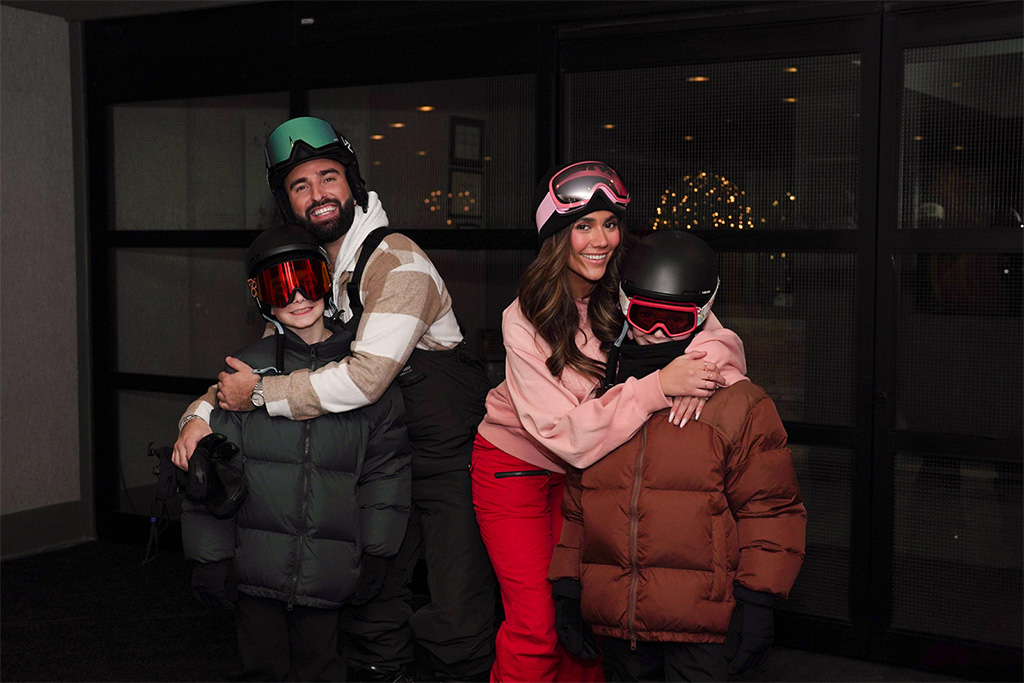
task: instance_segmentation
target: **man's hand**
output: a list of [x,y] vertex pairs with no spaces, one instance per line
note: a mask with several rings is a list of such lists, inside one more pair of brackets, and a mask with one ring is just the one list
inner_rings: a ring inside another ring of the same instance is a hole
[[237,372],[232,373],[222,372],[218,375],[218,384],[217,397],[219,407],[225,410],[238,411],[251,411],[256,407],[252,404],[251,397],[259,376],[253,373],[251,366],[238,359],[228,356],[225,363]]
[[208,423],[201,418],[189,420],[181,430],[173,447],[172,460],[173,464],[184,471],[188,471],[188,463],[199,441],[206,436],[212,433],[212,429]]

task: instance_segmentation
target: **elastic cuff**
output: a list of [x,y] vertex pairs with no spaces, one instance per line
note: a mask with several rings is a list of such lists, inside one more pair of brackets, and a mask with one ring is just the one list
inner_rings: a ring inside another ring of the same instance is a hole
[[644,377],[637,379],[634,393],[639,409],[648,416],[671,406],[672,402],[670,398],[665,396],[661,388],[660,375],[660,369]]
[[741,600],[747,603],[769,607],[774,607],[777,601],[776,597],[773,594],[749,589],[739,584],[734,584],[734,595],[737,600]]
[[559,597],[579,600],[581,597],[581,584],[578,580],[567,578],[560,578],[552,582],[552,597]]

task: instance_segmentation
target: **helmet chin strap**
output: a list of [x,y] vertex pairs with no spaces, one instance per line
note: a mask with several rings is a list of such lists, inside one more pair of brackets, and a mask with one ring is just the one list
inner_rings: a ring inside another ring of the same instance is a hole
[[609,351],[606,363],[606,371],[604,385],[605,390],[610,389],[615,383],[615,377],[617,373],[618,358],[621,346],[629,330],[629,324],[627,320],[624,320],[622,331]]
[[262,376],[272,371],[276,375],[283,374],[284,364],[284,329],[281,323],[267,313],[262,311],[262,305],[260,308],[262,317],[272,324],[276,329],[275,339],[276,343],[276,366],[271,366],[263,368],[253,368],[252,373]]

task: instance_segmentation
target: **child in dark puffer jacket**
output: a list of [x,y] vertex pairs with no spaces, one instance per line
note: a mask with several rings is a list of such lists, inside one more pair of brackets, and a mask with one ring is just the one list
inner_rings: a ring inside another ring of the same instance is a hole
[[[381,580],[382,559],[398,553],[409,515],[411,476],[403,400],[396,386],[391,386],[377,402],[360,409],[299,422],[267,415],[258,383],[252,398],[254,410],[245,412],[212,411],[211,428],[239,447],[248,494],[234,517],[215,518],[206,506],[183,501],[182,530],[185,556],[197,561],[193,576],[193,592],[199,600],[213,604],[230,604],[232,587],[237,576],[236,625],[244,680],[346,680],[347,672],[338,650],[338,619],[343,605],[371,599]],[[279,225],[260,234],[246,253],[250,290],[261,311],[280,331],[232,354],[262,373],[308,371],[348,356],[351,333],[324,316],[325,299],[330,296],[332,283],[328,255],[303,227]]]

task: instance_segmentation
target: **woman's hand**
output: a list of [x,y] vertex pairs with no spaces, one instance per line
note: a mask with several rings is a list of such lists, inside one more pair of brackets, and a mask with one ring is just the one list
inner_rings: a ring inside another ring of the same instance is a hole
[[686,396],[672,398],[672,408],[669,415],[669,422],[679,427],[683,427],[692,415],[695,420],[699,418],[707,399],[700,397]]
[[658,372],[662,391],[668,397],[675,397],[688,396],[706,399],[713,395],[720,386],[725,386],[725,380],[719,371],[716,364],[705,360],[706,351],[692,351],[678,357]]

